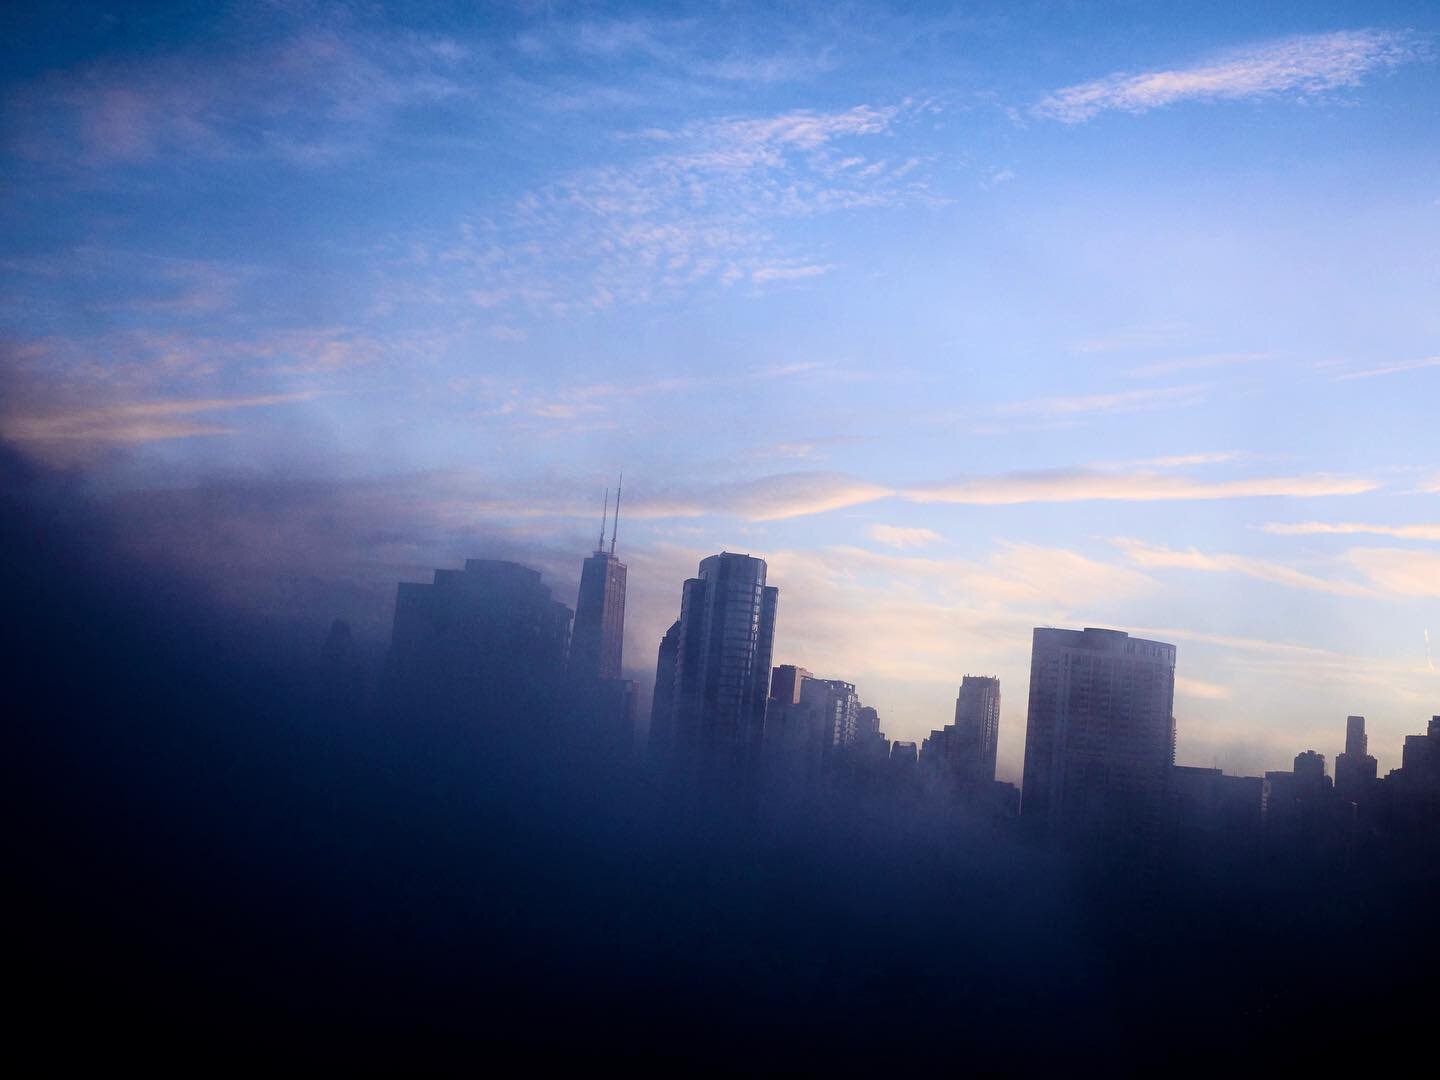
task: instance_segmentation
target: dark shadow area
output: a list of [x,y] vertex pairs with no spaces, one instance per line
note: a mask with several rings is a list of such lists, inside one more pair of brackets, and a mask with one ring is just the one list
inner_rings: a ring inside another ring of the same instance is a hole
[[91,1054],[196,1069],[255,1059],[286,1065],[483,1068],[512,1053],[525,1062],[848,1071],[929,1063],[958,1072],[1066,1068],[1125,1073],[1162,1066],[1313,1064],[1424,1052],[1434,1018],[1440,866],[1434,831],[1337,861],[1177,848],[1158,861],[1084,861],[994,822],[850,787],[781,815],[681,799],[642,766],[597,744],[555,687],[404,698],[356,688],[342,628],[299,656],[263,623],[212,604],[198,584],[119,554],[96,507],[69,480],[2,457],[6,684],[14,791],[11,937],[20,992],[19,1037],[56,1065]]

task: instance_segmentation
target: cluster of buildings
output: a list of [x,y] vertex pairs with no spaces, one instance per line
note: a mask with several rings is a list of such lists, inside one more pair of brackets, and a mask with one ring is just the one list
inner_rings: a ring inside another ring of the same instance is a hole
[[1431,719],[1426,734],[1407,737],[1402,767],[1381,778],[1367,747],[1364,717],[1348,717],[1345,746],[1329,777],[1323,756],[1311,749],[1296,757],[1293,770],[1246,778],[1175,764],[1175,646],[1114,630],[1037,628],[1033,635],[1022,789],[995,780],[1001,686],[994,676],[964,675],[952,720],[917,745],[886,739],[877,710],[863,704],[853,683],[773,661],[779,590],[768,583],[766,562],[750,555],[724,552],[705,558],[681,588],[678,616],[659,643],[648,736],[636,747],[636,684],[622,676],[627,567],[615,556],[615,523],[607,545],[603,518],[600,540],[583,565],[575,612],[553,598],[538,572],[511,562],[468,559],[463,570],[437,570],[432,583],[399,585],[387,679],[411,704],[499,715],[562,714],[565,724],[625,758],[637,751],[677,791],[784,806],[860,784],[873,791],[939,798],[1017,822],[1024,831],[1061,839],[1078,850],[1114,851],[1180,844],[1193,851],[1258,851],[1264,842],[1303,852],[1341,850],[1370,833],[1431,828],[1440,823],[1440,716]]

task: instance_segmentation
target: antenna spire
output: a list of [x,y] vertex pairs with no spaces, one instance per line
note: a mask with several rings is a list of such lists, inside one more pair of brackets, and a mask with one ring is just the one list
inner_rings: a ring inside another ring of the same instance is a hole
[[623,472],[621,472],[617,486],[616,505],[614,517],[612,523],[612,528],[610,546],[610,553],[613,557],[615,550],[615,540],[618,529],[618,520],[621,494],[623,489]]
[[[604,509],[602,512],[602,523],[599,538],[596,551],[603,551],[605,540],[605,532],[609,510],[609,492],[607,487],[605,495],[605,500]],[[618,494],[617,496],[617,514],[618,512]]]

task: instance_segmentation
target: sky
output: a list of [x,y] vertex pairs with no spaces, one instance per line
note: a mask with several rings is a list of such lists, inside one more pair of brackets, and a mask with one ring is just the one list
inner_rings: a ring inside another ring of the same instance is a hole
[[997,674],[1003,683],[999,775],[1019,780],[1033,626],[1110,626],[1177,645],[1178,762],[1256,774],[1313,747],[1334,761],[1349,713],[1365,714],[1382,775],[1440,705],[1440,11],[1431,3],[1190,4],[292,4],[215,5],[6,5],[0,107],[0,435],[38,462],[72,471],[136,552],[191,572],[236,606],[325,619],[341,613],[383,645],[394,584],[482,555],[530,563],[570,605],[609,488],[625,473],[618,551],[629,564],[626,671],[648,685],[658,643],[700,558],[723,549],[764,556],[780,596],[775,660],[853,682],[890,737],[917,740],[949,720],[962,674]]

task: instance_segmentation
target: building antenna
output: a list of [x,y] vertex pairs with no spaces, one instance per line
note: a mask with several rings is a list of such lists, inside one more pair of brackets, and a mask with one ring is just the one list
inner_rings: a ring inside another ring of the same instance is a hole
[[[616,507],[612,525],[610,548],[610,553],[613,557],[615,550],[615,539],[618,528],[618,520],[621,494],[623,489],[623,472],[622,470],[617,486]],[[602,544],[603,542],[603,532],[602,534]]]
[[[607,486],[605,497],[604,509],[602,512],[602,524],[599,539],[596,551],[603,551],[605,539],[604,537],[608,515],[608,498],[609,494]],[[618,511],[618,496],[617,498],[617,513]]]

